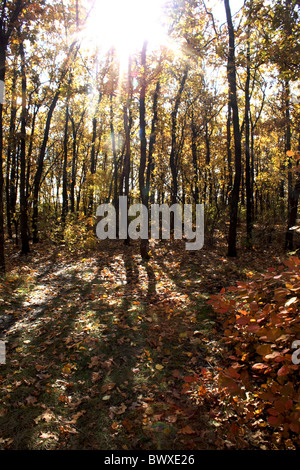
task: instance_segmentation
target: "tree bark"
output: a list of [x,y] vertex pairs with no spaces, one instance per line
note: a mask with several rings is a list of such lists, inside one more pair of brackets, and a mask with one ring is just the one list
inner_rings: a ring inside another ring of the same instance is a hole
[[[285,250],[293,250],[293,230],[289,229],[296,224],[292,222],[295,220],[295,214],[297,214],[297,202],[298,204],[297,190],[294,190],[293,186],[292,167],[292,159],[293,158],[289,157],[288,164],[288,180],[287,221],[287,225],[285,241]],[[284,85],[285,103],[285,153],[291,150],[291,132],[290,109],[290,87],[289,82],[290,81],[286,80]]]
[[16,85],[18,72],[17,68],[17,64],[16,60],[17,54],[16,54],[13,66],[13,70],[11,95],[11,109],[8,141],[7,148],[6,173],[6,210],[7,230],[9,239],[12,239],[12,213],[13,215],[11,204],[11,182],[10,175],[11,167],[15,164],[16,142],[15,136],[16,118],[17,111],[16,106]]
[[178,188],[178,183],[177,179],[178,175],[178,167],[177,136],[177,116],[180,103],[185,84],[188,74],[188,66],[184,70],[180,83],[179,89],[176,96],[173,110],[171,114],[171,145],[170,160],[169,158],[172,180],[172,188],[171,201],[173,205],[177,202]]
[[22,102],[21,125],[21,141],[20,164],[20,221],[21,241],[22,245],[21,252],[23,254],[28,254],[30,250],[29,246],[28,225],[28,209],[27,205],[26,184],[26,90],[27,87],[26,82],[25,59],[24,45],[21,39],[20,46],[21,69],[22,85]]
[[247,58],[246,73],[245,96],[245,154],[246,186],[246,240],[247,248],[250,249],[252,248],[252,234],[253,224],[252,220],[253,206],[253,199],[251,179],[250,149],[250,31],[248,26],[247,35]]
[[[64,230],[66,219],[68,212],[68,174],[67,170],[68,160],[68,137],[69,115],[69,89],[68,91],[68,95],[66,104],[65,119],[64,139],[63,154],[64,155],[63,160],[63,167],[62,176],[63,180],[62,182],[63,186],[63,190],[62,194],[63,198],[62,203],[62,217],[61,215],[62,223],[62,229]],[[68,86],[70,87],[70,81]]]
[[[132,60],[129,56],[128,67],[127,90],[127,101],[123,108],[123,117],[125,137],[125,150],[121,186],[121,194],[127,197],[127,211],[128,213],[129,201],[129,185],[130,171],[131,149],[131,130],[133,121],[132,114],[131,106],[133,90],[132,83]],[[128,236],[128,217],[127,219],[127,231],[126,229],[127,236],[124,241],[125,244],[129,244],[130,240]]]
[[[147,155],[146,125],[145,112],[146,83],[146,60],[147,42],[144,42],[141,54],[141,70],[142,68],[141,77],[140,93],[139,102],[139,112],[140,134],[140,153],[139,176],[139,186],[141,201],[143,205],[147,206],[147,198],[145,180],[145,174]],[[141,255],[143,259],[149,259],[149,243],[148,239],[141,239],[140,246]]]
[[34,179],[33,188],[33,208],[32,221],[33,239],[33,243],[37,243],[39,239],[38,234],[38,203],[39,193],[43,169],[44,161],[49,135],[51,122],[53,114],[61,92],[61,86],[68,71],[72,59],[74,60],[76,56],[79,49],[79,45],[74,53],[74,49],[77,43],[76,39],[71,45],[68,51],[68,53],[61,70],[59,82],[57,88],[50,106],[48,111],[45,128],[43,140],[40,151],[37,164],[37,168]]
[[[3,170],[3,102],[0,98],[0,271],[5,272],[5,264],[4,241],[4,231],[3,192],[4,181]],[[4,37],[0,34],[0,81],[6,82],[5,81],[6,55],[8,42],[8,38]]]
[[37,167],[34,179],[33,186],[33,208],[32,223],[33,239],[33,243],[37,243],[39,239],[38,234],[38,202],[40,186],[42,176],[44,160],[45,157],[47,144],[49,136],[51,121],[53,113],[60,95],[60,89],[58,89],[55,94],[49,109],[47,116],[43,140],[38,158]]
[[235,154],[235,172],[233,186],[230,199],[230,220],[228,240],[228,256],[233,257],[237,257],[237,250],[236,246],[237,232],[238,210],[241,175],[241,138],[239,122],[239,116],[237,99],[236,78],[235,53],[235,36],[230,9],[229,0],[224,0],[227,21],[229,45],[227,69],[227,75],[230,97],[230,104],[232,111],[232,118],[234,134]]

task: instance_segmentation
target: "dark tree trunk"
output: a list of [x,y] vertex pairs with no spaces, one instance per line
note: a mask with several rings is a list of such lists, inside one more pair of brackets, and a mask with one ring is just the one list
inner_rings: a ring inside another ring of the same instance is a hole
[[231,105],[230,94],[229,92],[228,99],[227,124],[226,122],[227,128],[227,157],[228,175],[227,196],[228,197],[230,197],[232,189],[233,180],[232,171],[232,160],[231,139],[231,130],[232,112]]
[[42,176],[44,160],[45,157],[47,144],[49,136],[51,122],[52,116],[58,100],[60,93],[60,89],[58,89],[55,94],[49,109],[46,122],[43,140],[39,155],[37,164],[37,168],[34,179],[33,186],[33,210],[32,221],[33,239],[33,243],[38,243],[38,202],[40,186]]
[[16,107],[16,84],[18,72],[16,60],[17,55],[16,55],[13,66],[14,67],[13,71],[12,84],[11,95],[12,93],[11,102],[11,110],[9,130],[9,135],[7,147],[6,175],[6,207],[7,229],[9,239],[12,239],[12,219],[13,213],[11,205],[11,181],[10,176],[11,168],[15,165],[16,157],[15,159],[16,151],[16,141],[15,137],[16,119],[17,110]]
[[21,125],[21,140],[20,163],[20,221],[21,241],[22,245],[21,252],[23,254],[28,254],[30,250],[29,246],[28,225],[28,210],[27,206],[26,185],[26,87],[25,56],[23,43],[21,39],[20,48],[21,67],[22,85],[22,102]]
[[156,129],[158,118],[158,99],[160,91],[160,82],[158,79],[156,86],[153,98],[153,114],[151,126],[151,132],[149,140],[148,158],[148,162],[146,176],[146,203],[148,208],[149,204],[150,188],[151,180],[153,176],[154,168],[154,163],[153,156],[154,148],[156,140]]
[[[132,60],[129,56],[128,68],[127,91],[127,102],[124,106],[123,111],[123,115],[125,138],[125,149],[123,169],[122,175],[121,190],[121,194],[127,197],[127,211],[128,213],[129,199],[129,185],[130,171],[131,149],[131,130],[133,121],[132,116],[131,105],[133,89],[132,88]],[[127,220],[126,237],[124,241],[125,244],[129,244],[130,240],[128,236],[128,218]]]
[[188,67],[186,67],[183,73],[180,83],[179,89],[176,96],[173,110],[171,114],[171,145],[170,160],[169,158],[172,180],[172,188],[171,201],[173,205],[177,202],[178,190],[178,180],[177,182],[178,174],[178,167],[177,136],[177,116],[182,95],[187,78],[188,74]]
[[[92,140],[91,145],[90,166],[90,171],[92,176],[92,178],[95,173],[96,169],[96,150],[95,145],[96,147],[97,126],[97,120],[95,116],[93,117],[92,126]],[[93,209],[94,197],[93,184],[93,180],[91,186],[89,189],[89,207],[88,209],[89,215],[92,215]]]
[[[5,264],[4,241],[4,225],[3,188],[4,184],[3,167],[3,101],[0,96],[0,271],[5,272]],[[0,81],[5,82],[6,53],[7,49],[7,44],[8,40],[5,36],[5,39],[1,34],[0,39]]]
[[[147,198],[145,180],[145,174],[147,155],[146,125],[145,112],[146,83],[146,59],[147,41],[143,45],[141,56],[141,66],[142,70],[141,79],[140,91],[139,104],[139,113],[140,135],[140,154],[139,177],[139,186],[141,201],[143,205],[147,206]],[[149,259],[149,243],[148,239],[141,239],[140,247],[141,255],[143,259]]]
[[78,132],[81,124],[82,124],[86,111],[86,107],[82,112],[79,123],[76,126],[74,118],[70,114],[69,116],[72,126],[72,162],[71,171],[70,194],[70,212],[73,213],[75,212],[75,193],[76,179],[77,171],[78,149],[78,144],[77,146],[78,138]]
[[245,97],[245,154],[246,186],[246,231],[247,235],[246,238],[247,248],[252,249],[252,232],[253,224],[252,220],[253,206],[253,199],[251,179],[250,147],[250,31],[248,26],[247,37],[248,35],[247,44],[247,59],[246,74]]
[[[294,225],[293,221],[295,221],[295,216],[297,213],[297,206],[298,202],[297,191],[295,191],[293,187],[292,166],[292,159],[293,158],[289,157],[288,164],[288,196],[287,223],[287,227],[285,241],[285,250],[293,250],[293,230],[289,229]],[[291,150],[291,132],[290,109],[290,89],[289,82],[290,81],[286,80],[284,89],[285,95],[285,153]]]
[[230,222],[228,240],[228,256],[233,257],[237,257],[237,250],[236,246],[237,232],[238,212],[239,196],[241,176],[241,138],[239,122],[239,118],[237,98],[236,81],[235,52],[235,37],[230,8],[229,0],[224,0],[227,22],[228,27],[229,49],[228,53],[227,74],[230,97],[230,103],[232,110],[232,117],[234,134],[235,154],[235,172],[233,186],[230,199]]
[[62,197],[62,214],[61,218],[62,220],[62,229],[64,229],[65,224],[68,211],[68,174],[67,170],[68,158],[68,134],[69,114],[69,110],[68,99],[66,104],[65,121],[64,137],[63,160],[62,183],[63,186]]
[[191,127],[192,141],[191,145],[192,157],[194,176],[193,192],[193,196],[195,204],[199,204],[199,170],[198,166],[197,149],[197,129],[194,117],[194,113],[192,109],[191,123]]

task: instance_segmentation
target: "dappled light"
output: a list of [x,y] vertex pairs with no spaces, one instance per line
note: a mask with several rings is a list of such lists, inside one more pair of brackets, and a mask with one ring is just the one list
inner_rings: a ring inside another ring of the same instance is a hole
[[255,450],[265,451],[287,451],[299,449],[300,279],[300,226],[298,205],[300,190],[300,15],[299,0],[32,0],[7,0],[0,3],[0,450],[97,451],[98,463],[144,468],[147,464],[203,466],[202,451]]

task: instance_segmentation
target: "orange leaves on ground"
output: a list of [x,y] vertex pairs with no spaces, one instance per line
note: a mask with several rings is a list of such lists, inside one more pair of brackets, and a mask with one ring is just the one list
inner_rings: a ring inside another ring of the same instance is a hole
[[[296,439],[295,433],[299,432],[299,422],[300,414],[298,402],[299,398],[298,382],[299,366],[292,363],[292,343],[300,336],[300,323],[299,318],[300,302],[299,298],[300,286],[300,258],[293,256],[284,261],[284,265],[277,269],[271,268],[263,275],[251,275],[251,279],[247,282],[239,282],[236,288],[221,289],[220,294],[211,296],[209,303],[213,306],[224,328],[224,342],[231,353],[230,357],[236,362],[220,372],[219,382],[224,391],[233,396],[242,396],[247,392],[251,392],[256,407],[267,424],[282,431],[284,437]],[[248,412],[249,419],[256,415]]]

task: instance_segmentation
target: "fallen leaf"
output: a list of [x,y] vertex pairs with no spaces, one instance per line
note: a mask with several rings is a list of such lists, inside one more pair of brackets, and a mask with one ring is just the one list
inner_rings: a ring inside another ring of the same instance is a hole
[[101,388],[101,393],[106,393],[108,391],[112,390],[115,386],[117,384],[113,383],[108,383],[104,385]]
[[104,401],[108,401],[111,397],[111,395],[106,395],[102,397],[103,402]]
[[289,372],[289,367],[285,365],[283,366],[278,370],[277,375],[279,376],[283,376],[288,374]]
[[191,434],[195,434],[196,432],[196,431],[192,429],[190,425],[186,425],[185,427],[181,428],[178,432],[178,434],[186,434],[190,435]]
[[55,434],[48,432],[43,432],[40,434],[40,438],[45,439],[56,439],[57,441],[58,437]]
[[94,383],[98,381],[101,377],[102,374],[99,372],[93,372],[92,375],[92,383]]

